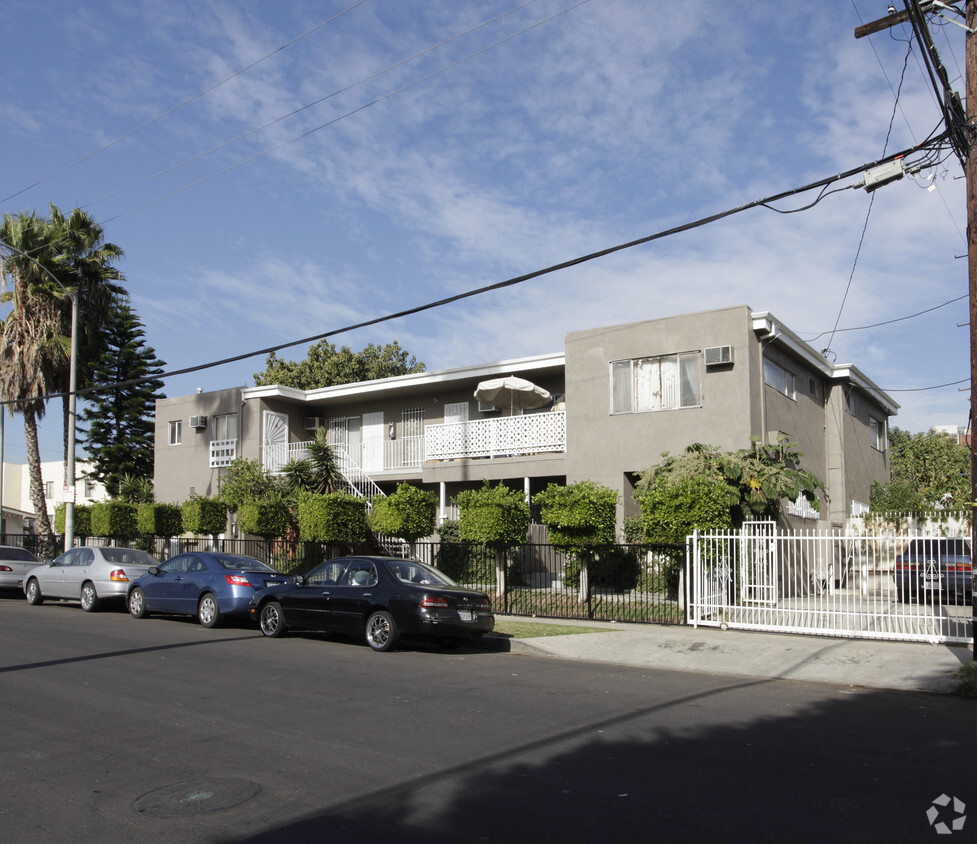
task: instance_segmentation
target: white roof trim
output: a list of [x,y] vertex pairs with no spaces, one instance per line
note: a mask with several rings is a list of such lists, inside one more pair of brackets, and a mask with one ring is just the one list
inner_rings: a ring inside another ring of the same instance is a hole
[[565,355],[561,353],[528,357],[431,372],[425,372],[355,383],[331,386],[308,391],[275,385],[245,388],[242,392],[242,400],[284,397],[311,403],[337,398],[390,392],[409,387],[448,385],[454,382],[482,379],[543,369],[562,369],[565,365]]
[[757,312],[752,315],[754,332],[761,336],[760,340],[769,339],[788,349],[825,376],[833,380],[848,380],[867,393],[891,415],[896,415],[900,405],[852,363],[838,364],[831,363],[769,312]]

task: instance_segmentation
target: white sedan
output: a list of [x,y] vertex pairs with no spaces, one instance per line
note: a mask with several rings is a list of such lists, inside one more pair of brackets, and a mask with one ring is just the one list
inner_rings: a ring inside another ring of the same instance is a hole
[[79,600],[83,610],[90,611],[96,610],[104,599],[124,600],[129,583],[147,572],[151,566],[158,566],[160,562],[143,550],[110,546],[98,547],[74,547],[48,564],[35,567],[24,576],[23,589],[29,604],[36,605],[47,599]]
[[0,589],[20,589],[24,580],[25,575],[32,569],[38,566],[40,562],[30,551],[18,546],[5,546],[0,546]]

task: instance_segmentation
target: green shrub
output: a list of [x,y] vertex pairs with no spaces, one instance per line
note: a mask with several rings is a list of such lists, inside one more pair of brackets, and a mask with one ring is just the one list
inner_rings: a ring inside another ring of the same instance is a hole
[[184,531],[193,534],[215,536],[225,531],[227,523],[227,511],[225,505],[217,499],[198,496],[182,503],[181,510]]
[[[74,536],[93,536],[91,524],[91,505],[76,505],[74,507]],[[56,505],[55,514],[55,532],[59,534],[64,534],[65,530],[65,505],[63,502]]]
[[298,503],[298,520],[300,533],[303,539],[328,543],[350,543],[361,542],[369,537],[369,528],[365,506],[365,500],[343,492],[320,495],[305,495]]
[[91,523],[92,535],[130,540],[136,538],[139,534],[136,506],[119,500],[110,500],[91,504]]
[[526,543],[530,518],[529,509],[522,493],[511,489],[500,483],[494,487],[486,480],[480,489],[461,491],[455,499],[460,509],[459,532],[461,540],[480,543],[496,549]]
[[977,662],[971,662],[963,664],[955,675],[958,681],[955,694],[961,697],[971,699],[977,699]]
[[139,533],[146,536],[163,537],[172,537],[181,535],[183,531],[183,522],[181,509],[178,505],[162,503],[143,503],[137,505],[137,524]]
[[273,498],[260,501],[246,501],[237,505],[237,522],[240,533],[248,535],[259,536],[268,541],[285,536],[291,525],[291,518],[288,506],[283,500]]
[[370,526],[376,534],[401,538],[410,542],[429,536],[434,532],[437,514],[438,498],[433,492],[423,490],[406,483],[401,483],[392,495],[374,499],[369,517]]
[[651,487],[639,497],[645,536],[650,541],[678,545],[684,545],[687,536],[695,530],[727,530],[732,524],[729,487],[725,483],[702,476],[688,476],[680,479],[673,484],[662,484]]

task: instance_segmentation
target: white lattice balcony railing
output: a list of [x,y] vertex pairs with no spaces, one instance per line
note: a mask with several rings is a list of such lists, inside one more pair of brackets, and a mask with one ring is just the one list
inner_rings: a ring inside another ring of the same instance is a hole
[[237,450],[238,440],[234,439],[232,440],[213,440],[210,444],[210,453],[209,464],[210,468],[222,468],[230,465],[237,455]]
[[552,411],[534,414],[475,420],[466,422],[428,425],[426,431],[426,460],[444,460],[483,457],[518,456],[547,452],[564,452],[566,447],[566,411]]
[[[380,449],[372,446],[365,448],[361,446],[357,453],[349,455],[351,462],[363,467],[369,473],[419,468],[424,460],[424,437],[410,437],[396,440],[385,439],[382,443],[382,467],[377,459]],[[289,461],[301,459],[307,455],[308,442],[295,442],[264,446],[264,467],[274,473],[279,473]],[[335,453],[346,450],[339,446],[334,446]]]

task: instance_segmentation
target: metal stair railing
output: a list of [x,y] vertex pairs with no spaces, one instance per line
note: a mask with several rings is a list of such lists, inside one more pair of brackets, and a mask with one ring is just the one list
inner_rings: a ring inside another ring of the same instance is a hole
[[[332,446],[345,490],[354,496],[366,499],[368,511],[372,506],[372,499],[376,497],[386,497],[386,495],[374,481],[352,457],[344,447],[338,446]],[[383,549],[392,556],[407,558],[410,554],[410,545],[403,538],[377,535],[376,539]]]

